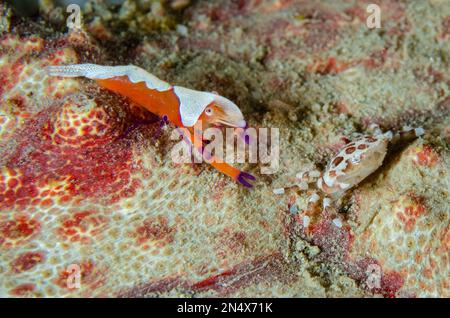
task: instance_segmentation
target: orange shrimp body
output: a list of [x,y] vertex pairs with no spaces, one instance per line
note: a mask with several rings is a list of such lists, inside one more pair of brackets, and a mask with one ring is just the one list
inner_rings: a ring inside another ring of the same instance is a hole
[[[155,114],[162,117],[166,116],[168,120],[176,126],[186,128],[190,131],[190,144],[195,145],[194,140],[193,127],[200,119],[207,126],[223,124],[233,127],[246,128],[246,123],[238,106],[229,100],[219,95],[208,92],[198,91],[178,86],[173,86],[138,67],[133,65],[121,66],[104,66],[93,64],[74,64],[76,65],[54,66],[47,67],[50,76],[73,77],[81,76],[95,80],[100,86],[126,97]],[[248,180],[256,180],[253,176],[238,169],[226,163],[216,160],[213,156],[210,160],[213,167],[247,187],[252,187]],[[204,153],[199,147],[198,152]]]
[[178,108],[179,104],[178,98],[174,93],[172,89],[160,92],[147,88],[144,82],[133,83],[125,76],[108,79],[101,79],[95,80],[99,85],[121,95],[129,98],[134,102],[140,105],[151,112],[161,117],[166,116],[170,122],[177,126],[181,127],[183,126]]

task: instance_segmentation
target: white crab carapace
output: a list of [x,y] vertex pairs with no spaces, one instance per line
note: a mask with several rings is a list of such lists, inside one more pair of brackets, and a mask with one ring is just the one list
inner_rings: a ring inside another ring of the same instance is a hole
[[[378,126],[374,125],[370,128],[374,131],[374,134],[361,136],[353,141],[348,143],[329,161],[323,174],[316,170],[306,171],[297,175],[299,186],[302,190],[308,190],[310,183],[316,182],[315,190],[307,201],[311,204],[315,204],[322,199],[323,209],[329,207],[332,201],[335,201],[342,197],[347,190],[357,185],[381,166],[387,153],[388,146],[390,142],[405,138],[418,137],[424,134],[423,128],[406,128],[395,135],[390,131],[382,133]],[[274,192],[278,194],[285,192],[275,188]],[[341,222],[335,222],[335,224],[341,224]]]

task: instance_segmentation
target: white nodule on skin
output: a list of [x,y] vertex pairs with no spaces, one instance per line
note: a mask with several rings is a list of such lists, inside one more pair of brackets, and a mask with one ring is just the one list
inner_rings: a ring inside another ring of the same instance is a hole
[[309,169],[308,171],[303,171],[296,174],[297,181],[298,180],[300,181],[311,182],[311,177]]
[[317,187],[322,190],[324,190],[323,185],[322,179],[324,178],[319,178],[317,181]]
[[324,198],[323,203],[323,209],[325,209],[331,206],[331,199],[329,198]]
[[382,135],[387,139],[390,140],[393,138],[393,134],[392,131],[388,131]]
[[168,82],[163,81],[141,68],[134,65],[118,66],[105,66],[93,64],[72,64],[74,65],[52,66],[47,67],[48,74],[52,76],[71,77],[77,77],[81,76],[92,79],[106,79],[123,76],[127,76],[132,83],[144,82],[149,89],[153,89],[159,91],[166,91],[171,89],[172,87]]
[[304,172],[300,172],[296,174],[296,179],[299,181],[303,181],[304,177]]
[[307,228],[309,226],[310,222],[310,218],[308,216],[304,216],[303,219],[303,224],[304,228]]
[[278,189],[273,189],[273,193],[279,195],[284,194],[285,192],[284,188],[276,188]]
[[361,159],[360,156],[355,156],[350,159],[350,160],[352,164],[356,164],[360,163]]
[[296,214],[298,213],[298,206],[295,204],[291,206],[289,210],[291,214],[295,215]]
[[176,29],[177,33],[185,37],[187,37],[189,35],[188,28],[184,25],[178,24],[177,26],[176,24]]
[[334,218],[332,222],[336,227],[341,228],[343,224],[342,225],[342,221],[338,218]]
[[316,178],[320,177],[321,174],[320,171],[317,170],[313,170],[309,172],[309,176],[312,178]]
[[309,203],[313,203],[317,202],[320,198],[320,197],[317,193],[313,193],[310,197],[308,201]]
[[368,129],[373,133],[373,135],[377,136],[382,134],[382,130],[380,128],[378,124],[374,123],[370,125],[369,125]]
[[413,127],[409,126],[410,125],[406,125],[402,127],[403,132],[404,131],[408,131],[413,130]]
[[332,187],[334,186],[335,178],[331,178],[328,173],[325,173],[323,177],[323,179],[325,183],[328,187]]
[[415,129],[415,133],[417,137],[419,137],[423,135],[424,135],[425,132],[423,128],[421,127],[419,127]]
[[303,182],[300,182],[296,185],[298,186],[300,190],[308,190],[309,187],[307,182],[301,181]]
[[338,186],[343,190],[345,190],[351,187],[351,185],[349,184],[340,182],[339,184],[338,182]]

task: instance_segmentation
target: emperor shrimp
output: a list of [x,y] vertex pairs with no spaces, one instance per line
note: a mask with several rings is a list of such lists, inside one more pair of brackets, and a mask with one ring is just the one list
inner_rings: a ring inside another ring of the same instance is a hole
[[[93,64],[77,64],[73,65],[50,66],[46,69],[50,76],[71,77],[84,77],[95,80],[100,86],[130,99],[153,113],[166,119],[176,126],[188,130],[190,134],[184,134],[185,140],[197,149],[200,154],[204,154],[203,149],[203,143],[194,143],[194,127],[197,122],[201,122],[204,128],[223,125],[242,129],[246,128],[246,122],[238,106],[226,98],[214,93],[199,91],[179,86],[173,86],[151,74],[139,67],[133,65],[119,66],[105,66]],[[256,180],[253,176],[211,156],[209,161],[212,166],[237,182],[247,187],[252,187],[250,181]]]

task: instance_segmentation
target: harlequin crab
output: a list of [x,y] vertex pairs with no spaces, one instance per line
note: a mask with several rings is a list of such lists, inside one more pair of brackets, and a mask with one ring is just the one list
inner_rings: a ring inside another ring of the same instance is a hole
[[[301,190],[308,190],[311,183],[316,183],[316,188],[308,198],[308,210],[316,210],[322,200],[323,211],[330,207],[332,202],[339,200],[348,190],[357,185],[381,166],[387,153],[389,143],[395,143],[403,139],[417,138],[425,134],[422,128],[412,128],[406,127],[395,135],[390,131],[383,133],[377,125],[371,125],[370,129],[374,133],[371,135],[360,135],[353,141],[348,141],[345,145],[329,162],[323,174],[317,170],[311,170],[297,174],[298,186]],[[274,192],[278,194],[284,193],[284,188],[280,189],[275,189]],[[339,226],[342,224],[339,218],[334,219],[335,225]],[[308,218],[305,222],[310,222]]]

